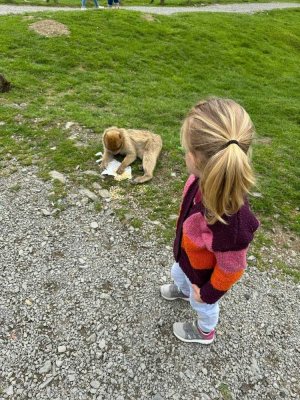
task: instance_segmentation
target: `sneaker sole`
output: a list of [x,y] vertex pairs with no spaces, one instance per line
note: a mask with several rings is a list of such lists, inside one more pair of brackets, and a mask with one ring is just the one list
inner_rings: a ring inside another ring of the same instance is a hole
[[188,343],[197,343],[206,345],[211,344],[214,340],[214,338],[209,340],[195,339],[190,340],[186,339],[183,338],[178,335],[173,331],[173,333],[177,339],[178,339],[183,342]]

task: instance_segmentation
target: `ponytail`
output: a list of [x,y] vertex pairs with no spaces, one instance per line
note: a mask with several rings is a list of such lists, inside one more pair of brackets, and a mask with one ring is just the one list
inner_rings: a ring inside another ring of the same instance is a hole
[[212,224],[217,221],[225,222],[221,215],[231,215],[236,213],[244,203],[245,196],[249,191],[251,187],[255,182],[254,176],[247,156],[239,146],[235,145],[230,145],[217,153],[209,159],[203,171],[200,184],[205,208],[208,210],[207,221]]

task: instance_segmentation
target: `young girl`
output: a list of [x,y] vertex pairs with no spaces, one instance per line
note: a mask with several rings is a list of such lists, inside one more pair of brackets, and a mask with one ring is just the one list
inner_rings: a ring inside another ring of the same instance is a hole
[[173,331],[176,337],[185,342],[194,342],[208,345],[215,339],[215,328],[218,322],[219,312],[219,300],[243,274],[246,267],[246,258],[248,247],[259,224],[250,209],[246,196],[254,182],[254,178],[249,159],[250,147],[254,134],[254,127],[247,112],[238,104],[231,100],[214,98],[199,103],[190,111],[182,126],[181,139],[186,152],[185,158],[188,171],[191,175],[185,185],[174,245],[175,262],[170,273],[175,283],[161,286],[161,295],[167,300],[183,299],[189,302],[198,315],[197,321],[184,323],[180,322],[173,324]]

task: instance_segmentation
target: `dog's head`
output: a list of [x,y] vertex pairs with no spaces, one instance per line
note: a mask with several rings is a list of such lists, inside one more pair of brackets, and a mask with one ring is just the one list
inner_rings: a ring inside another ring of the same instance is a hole
[[118,154],[121,149],[123,144],[123,139],[124,141],[122,130],[116,127],[110,127],[104,131],[103,137],[103,141],[104,145],[108,151],[115,155],[116,154]]

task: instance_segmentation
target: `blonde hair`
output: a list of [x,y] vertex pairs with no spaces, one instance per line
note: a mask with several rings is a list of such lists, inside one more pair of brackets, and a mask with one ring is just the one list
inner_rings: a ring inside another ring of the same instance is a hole
[[[196,170],[199,171],[201,192],[203,197],[203,203],[207,211],[206,220],[211,224],[219,221],[226,223],[221,216],[225,215],[229,216],[237,212],[244,203],[246,195],[255,181],[254,175],[250,163],[250,145],[254,136],[254,126],[247,112],[238,104],[232,100],[226,99],[213,98],[206,101],[201,101],[190,111],[183,124],[181,131],[182,146],[194,156]],[[227,143],[232,140],[239,143]]]

